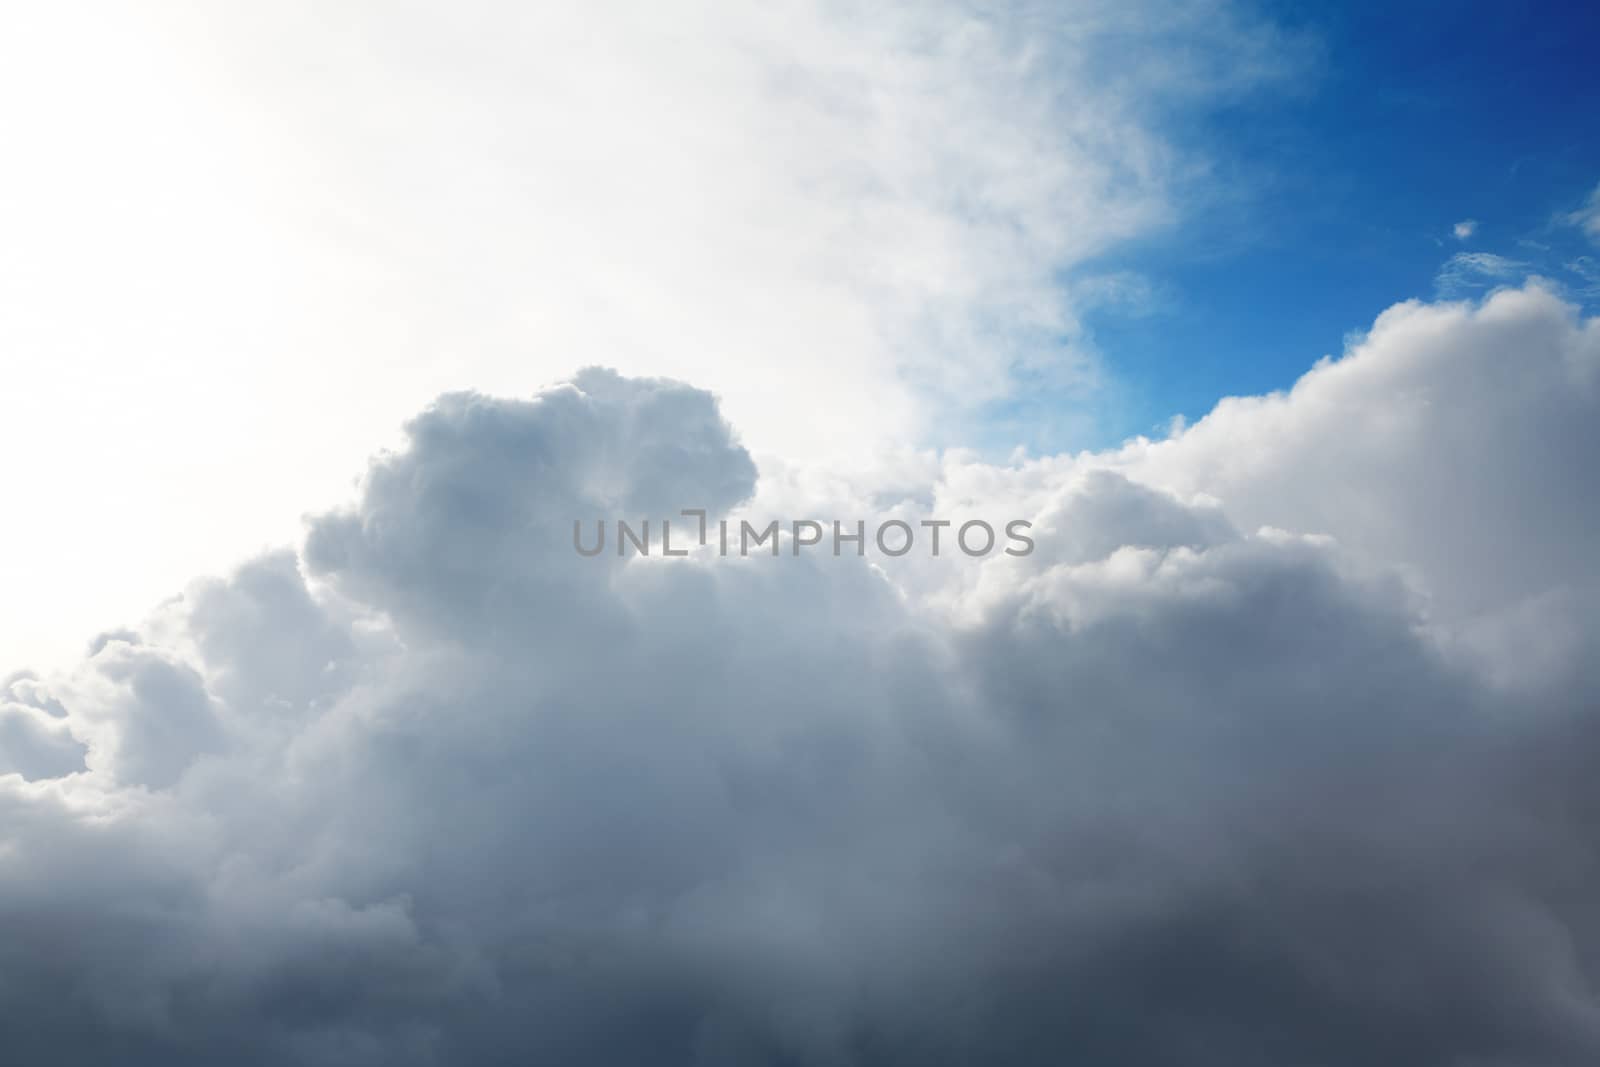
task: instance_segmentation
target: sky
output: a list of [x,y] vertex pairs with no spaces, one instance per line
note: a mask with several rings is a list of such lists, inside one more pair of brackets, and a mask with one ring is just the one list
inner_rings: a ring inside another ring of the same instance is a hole
[[[1093,322],[1097,344],[1119,377],[1119,417],[1103,427],[1107,437],[1150,431],[1174,415],[1197,419],[1222,396],[1285,388],[1315,359],[1342,351],[1346,337],[1381,307],[1400,299],[1466,296],[1537,273],[1589,307],[1597,299],[1593,247],[1562,221],[1592,190],[1600,156],[1594,117],[1600,109],[1591,42],[1600,27],[1600,11],[1573,4],[1558,17],[1519,4],[1354,2],[1329,5],[1282,4],[1264,10],[1286,28],[1309,38],[1305,62],[1281,91],[1245,97],[1199,116],[1176,136],[1210,158],[1201,205],[1175,227],[1109,256],[1107,267],[1140,273],[1150,295],[1122,315],[1115,306]],[[1456,254],[1489,254],[1509,261],[1503,276],[1471,272],[1452,284],[1448,264]]]
[[[162,1064],[1015,1065],[1577,1067],[1600,1059],[1600,804],[1591,773],[1600,723],[1600,496],[1600,161],[1594,13],[1577,6],[1240,2],[778,3],[122,5],[85,0],[8,12],[0,34],[0,696],[0,1043],[27,1062]],[[771,553],[671,555],[575,552],[572,523],[682,517],[781,526]],[[930,550],[927,523],[1027,523],[1030,552]],[[805,548],[796,518],[867,529],[861,552]],[[897,556],[870,535],[896,522],[916,540]]]
[[1047,5],[1000,6],[989,19],[940,6],[814,16],[805,3],[738,17],[714,5],[586,18],[567,8],[476,5],[458,19],[419,7],[285,5],[271,14],[78,3],[18,11],[5,41],[6,135],[22,165],[6,169],[0,351],[11,385],[0,451],[37,458],[4,467],[6,496],[48,521],[13,524],[0,578],[6,599],[36,603],[34,619],[5,629],[0,662],[60,664],[80,650],[84,630],[133,620],[198,570],[217,570],[296,534],[302,514],[340,500],[369,454],[436,393],[457,387],[523,395],[588,362],[691,378],[717,389],[757,451],[844,455],[887,447],[1049,452],[1105,446],[1203,415],[1220,397],[1279,390],[1397,299],[1470,296],[1538,273],[1582,304],[1594,300],[1593,248],[1564,219],[1596,184],[1595,81],[1586,74],[1593,15],[1580,7],[1556,17],[1493,5]]

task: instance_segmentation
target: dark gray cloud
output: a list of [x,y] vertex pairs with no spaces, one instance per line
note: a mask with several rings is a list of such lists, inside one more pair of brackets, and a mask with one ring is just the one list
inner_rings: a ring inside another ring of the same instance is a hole
[[[1514,488],[1522,501],[1573,500],[1561,514],[1495,512],[1511,489],[1450,483],[1465,546],[1434,569],[1414,566],[1407,482],[1439,438],[1412,429],[1416,392],[1357,389],[1344,379],[1410,367],[1416,389],[1452,371],[1443,358],[1416,369],[1405,344],[1291,400],[1230,410],[1182,444],[1033,470],[1028,494],[987,468],[946,474],[918,500],[990,483],[998,507],[1031,499],[1040,549],[1031,557],[949,561],[947,597],[916,573],[846,556],[622,561],[573,555],[571,518],[732,509],[756,491],[756,471],[705,392],[592,370],[529,401],[447,395],[409,425],[406,449],[375,460],[349,510],[313,518],[303,552],[270,552],[224,579],[201,580],[134,632],[107,635],[74,673],[9,681],[0,717],[0,1039],[17,1062],[167,1064],[1148,1064],[1154,1067],[1575,1066],[1600,1057],[1593,970],[1600,947],[1600,794],[1587,770],[1596,751],[1596,570],[1574,540],[1598,533],[1562,437],[1594,403],[1595,331],[1534,298],[1453,324],[1463,342],[1512,345],[1528,387],[1485,391],[1448,443],[1544,482]],[[1305,517],[1316,496],[1249,449],[1275,437],[1312,456],[1345,426],[1379,423],[1389,403],[1388,470],[1350,453],[1303,466],[1343,502],[1368,478],[1372,514],[1339,511],[1339,541]],[[1507,567],[1477,596],[1470,570],[1495,552],[1476,522],[1499,536]],[[1516,558],[1529,545],[1554,545],[1536,565]],[[1243,452],[1225,463],[1223,420]]]

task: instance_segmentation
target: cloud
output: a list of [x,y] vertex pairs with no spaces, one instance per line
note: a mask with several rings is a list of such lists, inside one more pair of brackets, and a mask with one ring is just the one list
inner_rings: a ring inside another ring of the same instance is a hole
[[57,778],[84,769],[84,746],[73,737],[65,723],[40,710],[23,704],[8,701],[0,704],[0,774],[17,774],[24,779]]
[[1566,220],[1569,224],[1580,229],[1589,237],[1600,243],[1600,186],[1597,186],[1589,195],[1583,206],[1567,215]]
[[1564,269],[1574,278],[1573,289],[1578,296],[1592,299],[1600,295],[1600,266],[1592,256],[1579,256],[1563,264]]
[[1456,223],[1452,228],[1453,235],[1459,240],[1465,241],[1474,235],[1478,227],[1478,222],[1474,219],[1467,219]]
[[1436,285],[1441,296],[1449,298],[1463,296],[1495,286],[1509,284],[1522,278],[1528,267],[1526,263],[1496,254],[1484,252],[1460,252],[1451,256],[1436,277]]
[[[1395,306],[1340,360],[1319,365],[1287,393],[1231,400],[1166,440],[998,467],[952,453],[860,480],[756,468],[704,391],[594,370],[524,400],[450,393],[409,423],[403,448],[377,457],[349,505],[314,517],[301,552],[271,551],[224,579],[204,579],[61,676],[11,679],[0,723],[0,1001],[0,1039],[20,1062],[411,1064],[534,1062],[738,1064],[1142,1063],[1162,1067],[1593,1062],[1600,1048],[1589,961],[1600,947],[1594,759],[1600,522],[1589,492],[1600,325],[1535,287],[1468,304]],[[1036,553],[977,561],[798,557],[579,560],[566,539],[574,514],[651,515],[689,505],[740,515],[777,504],[818,509],[860,502],[875,514],[1030,514]]]
[[1459,618],[1543,593],[1589,570],[1588,537],[1600,523],[1600,508],[1573,488],[1583,480],[1581,456],[1600,443],[1590,416],[1600,373],[1596,323],[1537,284],[1497,293],[1478,305],[1407,302],[1385,311],[1341,360],[1318,364],[1286,393],[1229,399],[1174,441],[1135,442],[1101,459],[1137,479],[1181,493],[1213,495],[1245,529],[1265,525],[1332,534],[1344,546],[1411,572],[1431,600],[1431,610]]
[[[161,0],[138,6],[87,0],[86,16],[41,5],[0,42],[0,93],[40,102],[7,130],[15,152],[51,165],[0,170],[0,203],[31,205],[8,223],[0,267],[13,295],[0,327],[13,392],[33,399],[0,421],[0,453],[36,456],[4,467],[0,493],[42,521],[12,523],[0,573],[8,597],[40,603],[26,627],[0,619],[0,669],[76,654],[82,632],[130,620],[197,570],[215,571],[296,534],[295,517],[342,501],[348,475],[410,415],[445,390],[524,395],[586,363],[687,380],[717,391],[753,450],[811,456],[936,437],[983,405],[1049,387],[1083,410],[1103,374],[1080,320],[1105,295],[1103,257],[1172,225],[1216,183],[1188,121],[1217,102],[1301,77],[1304,48],[1236,3],[832,2],[543,5],[477,0],[439,7],[355,0],[336,18],[317,0],[208,12]],[[119,537],[101,536],[106,508],[119,514]]]

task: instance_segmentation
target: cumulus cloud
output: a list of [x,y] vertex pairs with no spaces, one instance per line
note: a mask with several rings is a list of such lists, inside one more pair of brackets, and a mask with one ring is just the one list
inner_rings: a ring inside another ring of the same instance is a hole
[[1459,240],[1467,240],[1474,235],[1478,227],[1478,222],[1474,219],[1466,219],[1454,224],[1452,228],[1453,235]]
[[1600,326],[1546,290],[1536,285],[1498,293],[1479,305],[1405,303],[1387,310],[1341,360],[1322,362],[1285,393],[1223,400],[1211,414],[1174,440],[1133,443],[1101,459],[1141,480],[1187,494],[1212,494],[1247,528],[1268,524],[1335,535],[1344,546],[1409,571],[1436,611],[1456,618],[1513,604],[1589,573],[1589,537],[1600,524],[1600,507],[1582,486],[1587,456],[1600,442],[1591,414],[1600,382]]
[[[1600,948],[1600,795],[1594,787],[1599,517],[1590,493],[1600,326],[1536,287],[1466,304],[1393,307],[1343,358],[1317,366],[1286,394],[1234,399],[1163,441],[995,467],[958,454],[914,457],[869,481],[757,469],[708,393],[594,369],[524,400],[450,393],[408,423],[404,447],[376,458],[348,506],[313,517],[304,543],[195,584],[133,631],[106,634],[71,672],[10,680],[0,714],[0,1039],[19,1062],[358,1064],[632,1063],[737,1064],[1143,1063],[1156,1066],[1590,1064],[1600,1052],[1592,960]],[[1040,547],[1026,558],[576,558],[568,538],[573,517],[658,515],[691,506],[734,516],[776,505],[888,515],[1028,514]]]
[[22,704],[8,701],[0,704],[0,774],[16,774],[25,779],[55,778],[84,768],[84,746],[74,738],[63,721],[51,717],[41,710]]

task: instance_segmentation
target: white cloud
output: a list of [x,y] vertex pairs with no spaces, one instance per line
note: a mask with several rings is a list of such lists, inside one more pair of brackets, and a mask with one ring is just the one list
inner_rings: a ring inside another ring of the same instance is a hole
[[1566,216],[1568,223],[1579,228],[1595,241],[1600,242],[1600,184],[1589,195],[1583,206]]
[[[761,480],[703,392],[595,371],[525,401],[450,395],[409,423],[406,448],[375,460],[351,505],[313,518],[303,554],[269,553],[225,580],[206,580],[61,678],[13,678],[3,720],[87,744],[87,770],[42,762],[0,781],[0,1036],[25,1061],[290,1064],[529,1062],[803,1063],[1088,1062],[1167,1064],[1590,1062],[1600,1053],[1600,1020],[1582,963],[1598,949],[1593,763],[1600,514],[1591,502],[1600,324],[1533,287],[1471,305],[1400,304],[1342,359],[1318,366],[1286,394],[1231,400],[1167,440],[1007,467],[916,453],[859,480],[793,467]],[[566,539],[571,516],[609,508],[636,515],[689,505],[1033,514],[1039,551],[985,562],[803,558],[578,560]]]
[[1079,2],[1066,6],[885,3],[537,5],[481,0],[450,6],[292,2],[218,11],[160,2],[31,8],[0,41],[0,93],[31,102],[6,129],[11,151],[30,163],[0,173],[0,289],[8,294],[0,335],[8,389],[30,398],[0,422],[0,453],[35,457],[0,473],[0,493],[25,521],[10,524],[0,599],[40,603],[28,627],[0,630],[5,654],[56,659],[61,635],[134,614],[198,567],[215,570],[294,533],[293,516],[341,500],[347,474],[411,412],[450,388],[521,396],[587,362],[715,387],[758,451],[843,454],[919,436],[935,413],[1005,396],[1016,368],[1069,392],[1091,387],[1099,371],[1081,338],[1072,278],[1093,257],[1175,219],[1174,190],[1189,187],[1205,161],[1178,154],[1164,134],[1187,106],[1287,75],[1295,54],[1229,4]]
[[1285,393],[1227,400],[1174,441],[1135,442],[1115,455],[1112,465],[1138,479],[1184,494],[1209,493],[1247,528],[1268,524],[1335,535],[1342,545],[1416,573],[1438,609],[1459,615],[1490,609],[1562,584],[1588,567],[1588,534],[1600,521],[1600,510],[1577,487],[1591,444],[1600,447],[1590,416],[1600,384],[1600,328],[1546,290],[1533,286],[1497,293],[1480,305],[1407,303],[1388,309],[1341,360],[1317,366]]
[[1459,240],[1465,241],[1474,235],[1478,227],[1478,222],[1474,219],[1467,219],[1456,223],[1452,228],[1453,235]]
[[1440,295],[1447,297],[1457,297],[1472,295],[1485,289],[1517,282],[1526,276],[1529,264],[1497,254],[1485,252],[1458,252],[1451,256],[1435,279]]

